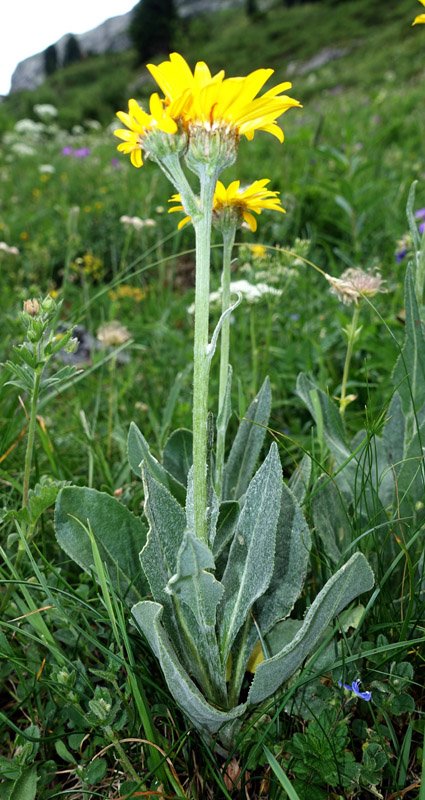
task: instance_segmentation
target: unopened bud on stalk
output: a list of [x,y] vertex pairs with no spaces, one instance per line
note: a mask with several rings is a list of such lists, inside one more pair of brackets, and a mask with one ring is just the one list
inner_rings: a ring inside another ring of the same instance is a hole
[[33,298],[34,299],[25,300],[23,306],[23,311],[27,314],[32,317],[36,317],[40,312],[40,304],[38,300]]

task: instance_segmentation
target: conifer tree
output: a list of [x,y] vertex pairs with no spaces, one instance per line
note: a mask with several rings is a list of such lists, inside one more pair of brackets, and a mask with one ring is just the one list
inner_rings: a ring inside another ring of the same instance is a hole
[[53,44],[46,48],[43,54],[44,66],[44,71],[47,76],[51,75],[57,70],[58,66],[58,56],[56,46]]
[[65,47],[63,59],[63,66],[68,66],[73,63],[80,61],[82,57],[81,49],[77,39],[75,35],[70,34],[66,42]]
[[172,48],[177,26],[178,17],[174,0],[142,0],[134,7],[129,30],[130,36],[137,55],[137,63],[141,64],[158,54],[168,54]]

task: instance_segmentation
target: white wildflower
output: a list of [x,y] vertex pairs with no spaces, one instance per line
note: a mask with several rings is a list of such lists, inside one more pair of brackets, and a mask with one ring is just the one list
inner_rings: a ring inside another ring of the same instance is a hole
[[12,143],[11,149],[15,155],[22,156],[36,156],[36,149],[27,143],[17,141]]
[[150,218],[144,219],[134,216],[124,215],[120,217],[120,222],[128,227],[132,227],[136,230],[140,230],[146,227],[156,227],[156,221]]
[[[266,296],[281,296],[282,290],[272,287],[265,283],[251,284],[246,280],[242,279],[237,281],[231,282],[230,287],[231,294],[240,295],[249,303],[254,303],[259,301]],[[221,300],[221,289],[210,293],[209,298],[210,305],[213,305]],[[195,305],[191,304],[187,309],[188,313],[193,314],[195,310]]]
[[2,241],[0,243],[0,252],[3,252],[9,255],[17,256],[19,255],[19,251],[17,247],[6,245],[8,244]]
[[56,118],[58,114],[57,108],[51,104],[43,103],[45,104],[38,104],[34,105],[33,110],[36,115],[44,122],[49,122]]
[[43,123],[34,121],[30,119],[24,118],[16,122],[14,128],[17,133],[22,134],[28,135],[33,137],[37,137],[44,132],[44,127]]
[[85,121],[85,126],[89,129],[93,131],[98,131],[102,129],[102,127],[101,123],[97,120],[93,119],[90,119]]

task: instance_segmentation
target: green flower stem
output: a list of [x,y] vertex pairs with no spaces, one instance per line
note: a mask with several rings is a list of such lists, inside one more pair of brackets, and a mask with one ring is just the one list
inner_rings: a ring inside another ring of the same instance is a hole
[[339,409],[341,417],[344,417],[346,407],[350,402],[350,398],[347,398],[347,386],[351,361],[355,342],[358,337],[358,323],[360,311],[360,307],[355,305],[351,322],[347,329],[347,336],[348,340],[341,387],[341,394],[339,400],[340,407]]
[[[223,424],[217,426],[215,490],[220,499],[222,494],[225,448],[226,427],[224,419],[224,410],[229,368],[230,332],[230,314],[223,321],[221,330],[220,349],[219,389],[218,408],[218,419],[222,418]],[[222,296],[222,314],[224,314],[230,306],[231,260],[232,252],[235,239],[236,227],[230,229],[223,233],[223,263],[221,280]]]
[[116,375],[116,363],[117,357],[114,353],[109,365],[109,376],[110,380],[108,404],[107,440],[107,457],[109,461],[112,453],[112,438],[114,415],[116,412],[117,403],[116,390],[116,383],[115,379]]
[[250,310],[249,318],[250,320],[250,336],[251,346],[252,368],[252,378],[251,385],[253,394],[257,393],[258,373],[258,349],[256,337],[255,312],[254,303]]
[[43,369],[43,364],[36,367],[34,374],[34,381],[31,401],[27,443],[25,457],[24,470],[22,507],[26,508],[28,504],[31,469],[35,435],[38,404],[41,380]]
[[200,217],[200,212],[196,197],[193,192],[184,172],[182,168],[178,154],[171,154],[158,161],[158,163],[165,175],[176,188],[181,198],[182,204],[187,214],[191,216],[193,221]]
[[196,239],[196,267],[194,352],[193,403],[193,464],[195,532],[198,538],[206,542],[208,538],[207,529],[207,431],[208,393],[210,360],[208,352],[209,334],[210,251],[213,197],[216,183],[216,176],[204,170],[200,176],[201,189],[200,198],[201,204],[200,215],[193,220]]
[[135,770],[129,760],[116,734],[110,725],[105,725],[103,728],[105,734],[109,740],[113,745],[119,760],[123,768],[131,779],[138,783],[140,782],[140,777]]
[[[125,237],[124,244],[121,253],[119,268],[119,274],[125,271],[126,267],[127,258],[129,250],[131,240],[133,236],[133,230],[129,227]],[[114,279],[116,276],[114,273]]]

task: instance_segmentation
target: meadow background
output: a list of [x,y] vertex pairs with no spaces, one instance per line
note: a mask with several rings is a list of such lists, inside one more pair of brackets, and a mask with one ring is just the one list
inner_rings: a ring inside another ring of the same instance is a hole
[[[233,753],[216,752],[198,739],[169,697],[156,662],[127,620],[120,599],[69,560],[55,542],[53,510],[57,492],[66,482],[107,492],[139,515],[144,491],[126,462],[129,421],[136,421],[158,458],[172,429],[191,426],[191,364],[194,285],[194,242],[191,230],[176,231],[176,216],[166,214],[172,188],[153,163],[136,170],[117,151],[112,131],[115,110],[124,110],[131,95],[142,101],[154,90],[146,69],[135,67],[133,51],[84,60],[54,74],[38,90],[11,95],[0,106],[0,177],[1,361],[6,362],[24,338],[21,315],[24,299],[49,296],[62,303],[55,322],[59,334],[74,326],[81,345],[74,355],[59,353],[48,367],[52,375],[66,364],[76,367],[62,386],[48,385],[40,398],[32,472],[31,536],[21,555],[23,476],[29,396],[11,384],[7,366],[0,371],[1,580],[3,596],[0,624],[0,796],[6,800],[158,797],[193,798],[387,798],[424,799],[423,768],[423,558],[413,562],[397,528],[392,561],[378,558],[385,542],[359,516],[347,514],[350,540],[359,542],[371,561],[379,589],[335,627],[335,642],[343,643],[363,687],[373,692],[369,702],[339,687],[341,650],[323,650],[312,667],[246,725]],[[314,265],[337,278],[349,266],[381,273],[386,291],[361,305],[361,330],[352,356],[349,390],[356,396],[344,415],[348,439],[364,428],[372,435],[381,431],[394,388],[391,376],[405,336],[404,280],[412,244],[405,212],[410,188],[417,181],[413,212],[425,208],[424,129],[425,29],[410,25],[419,8],[412,0],[321,2],[296,6],[271,5],[251,18],[240,8],[194,18],[179,30],[175,47],[193,65],[199,58],[230,76],[269,66],[276,70],[276,81],[292,80],[291,92],[304,106],[283,117],[285,145],[257,133],[253,144],[241,142],[237,164],[225,172],[223,181],[270,178],[270,189],[280,191],[286,215],[261,214],[256,235],[244,230],[238,233],[234,277],[273,288],[255,301],[247,297],[233,315],[231,360],[235,369],[232,430],[269,374],[274,398],[267,442],[276,439],[287,480],[308,451],[314,460],[311,484],[333,464],[328,445],[296,389],[298,373],[307,373],[330,398],[339,395],[352,307],[342,305]],[[332,571],[320,534],[316,535],[307,586],[295,610],[300,617]],[[98,329],[115,319],[129,332],[109,343]],[[212,288],[220,281],[220,239],[214,241]],[[211,407],[217,394],[218,370],[212,368]],[[109,716],[99,717],[98,701],[110,702]],[[304,511],[311,513],[310,493]],[[44,105],[58,109],[54,117]]]

